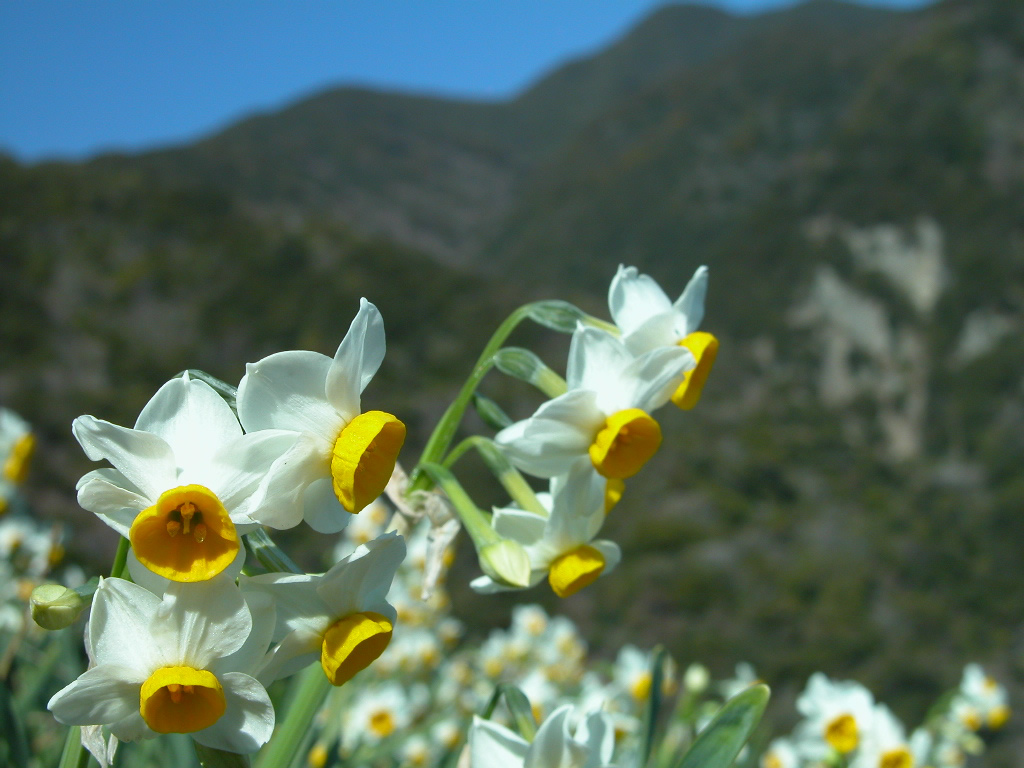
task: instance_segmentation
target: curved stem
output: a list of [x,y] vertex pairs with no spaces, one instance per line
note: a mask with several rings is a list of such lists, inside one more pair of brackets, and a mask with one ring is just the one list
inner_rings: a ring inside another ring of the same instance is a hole
[[304,745],[310,734],[309,727],[326,698],[333,688],[318,663],[307,668],[301,675],[295,695],[289,704],[284,720],[276,730],[268,744],[259,754],[255,768],[286,768],[294,763],[300,754],[305,754]]

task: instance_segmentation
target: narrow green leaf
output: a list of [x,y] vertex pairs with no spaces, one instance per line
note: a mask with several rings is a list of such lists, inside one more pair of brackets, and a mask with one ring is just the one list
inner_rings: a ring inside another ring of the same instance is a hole
[[683,756],[677,768],[729,768],[760,721],[771,693],[766,685],[760,684],[750,687],[727,702],[714,719],[699,735],[690,750]]
[[526,741],[532,741],[535,735],[537,726],[529,700],[519,688],[508,684],[501,684],[501,688],[507,705],[512,715],[516,729]]
[[666,653],[665,649],[659,646],[655,650],[652,656],[650,671],[650,692],[645,709],[643,720],[642,738],[636,764],[638,768],[642,768],[648,763],[654,742],[662,699],[662,683]]
[[202,768],[250,768],[250,761],[248,756],[216,749],[194,742],[196,755]]

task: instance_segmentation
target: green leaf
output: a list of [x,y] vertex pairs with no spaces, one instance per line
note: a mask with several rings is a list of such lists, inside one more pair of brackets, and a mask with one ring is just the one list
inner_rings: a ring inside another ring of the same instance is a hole
[[678,768],[729,768],[760,721],[771,693],[766,685],[760,684],[750,687],[727,702],[712,721],[699,735],[691,748],[678,764]]
[[216,749],[195,742],[195,752],[202,768],[250,768],[250,761],[248,756]]
[[641,768],[647,764],[652,750],[662,698],[662,682],[666,653],[665,649],[659,646],[653,652],[649,674],[651,682],[650,691],[643,718],[642,739],[636,765]]
[[493,714],[499,700],[503,697],[512,716],[515,728],[526,741],[532,741],[536,733],[537,726],[529,700],[521,690],[512,685],[502,683],[497,685],[481,716],[484,719],[489,719]]
[[475,409],[480,417],[488,426],[497,431],[501,430],[513,423],[511,418],[491,399],[477,392],[473,392],[472,402]]

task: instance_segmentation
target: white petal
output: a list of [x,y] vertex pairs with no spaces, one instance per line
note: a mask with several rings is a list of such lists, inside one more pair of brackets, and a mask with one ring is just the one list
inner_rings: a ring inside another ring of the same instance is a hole
[[591,712],[579,726],[575,734],[575,740],[584,743],[590,752],[590,763],[594,765],[608,765],[611,761],[615,743],[615,729],[608,716],[603,712]]
[[[494,594],[503,592],[520,591],[525,588],[509,586],[495,582],[489,577],[484,575],[473,579],[470,583],[470,587],[479,594]],[[531,573],[528,588],[535,586],[545,579],[549,572],[545,569],[533,569]]]
[[113,737],[121,741],[134,741],[156,737],[157,735],[144,721],[138,708],[133,713],[118,721],[108,725]]
[[637,357],[657,348],[675,346],[686,335],[679,333],[677,329],[680,324],[678,315],[672,313],[665,313],[653,316],[629,334],[623,337],[623,342],[627,349]]
[[298,433],[282,430],[265,430],[244,435],[224,446],[213,456],[202,472],[188,478],[188,482],[198,482],[215,492],[234,521],[238,517],[249,518],[249,511],[264,510],[273,500],[265,495],[270,489],[270,472],[275,463],[289,452],[299,439]]
[[607,389],[616,387],[614,383],[633,360],[633,356],[626,348],[622,341],[606,331],[591,327],[580,326],[573,335],[568,358],[566,382],[569,389],[587,389],[599,394],[598,400]]
[[671,304],[666,294],[651,277],[639,273],[635,267],[624,267],[620,265],[618,272],[612,282],[609,292],[609,308],[614,321],[624,335],[630,333],[652,315],[671,310]]
[[124,537],[129,535],[130,527],[138,513],[151,505],[148,499],[139,493],[129,481],[117,470],[110,468],[104,468],[87,473],[78,483],[78,501],[82,508],[95,514],[108,525]]
[[674,309],[686,319],[686,327],[683,333],[684,336],[697,330],[703,320],[708,281],[708,270],[707,266],[701,266],[695,272],[693,276],[680,296],[674,304]]
[[243,645],[252,628],[251,616],[240,591],[229,574],[222,573],[210,580],[193,583],[173,583],[168,586],[154,620],[152,632],[157,642],[166,665],[183,665],[205,670],[213,660],[233,653]]
[[294,674],[320,659],[323,634],[306,629],[298,629],[285,636],[281,643],[269,652],[258,669],[257,678],[265,685]]
[[525,740],[505,727],[475,716],[469,735],[470,757],[470,768],[515,768],[522,765],[529,746]]
[[617,567],[621,560],[621,549],[616,543],[608,540],[598,540],[590,541],[590,545],[599,551],[604,558],[605,562],[601,575],[606,575]]
[[276,625],[275,604],[271,596],[262,592],[250,591],[242,594],[252,618],[252,628],[245,642],[237,651],[212,662],[208,668],[219,677],[224,673],[237,671],[250,675],[255,674],[270,646]]
[[303,495],[302,502],[303,518],[314,531],[324,534],[335,534],[346,528],[353,516],[342,506],[334,492],[332,479],[328,478],[320,478],[309,484]]
[[307,351],[285,351],[271,355],[254,364],[247,364],[246,373],[239,386],[238,411],[241,422],[247,432],[268,429],[280,429],[313,434],[333,444],[344,422],[326,398],[326,382],[331,359],[319,353]]
[[218,447],[242,434],[242,429],[229,405],[211,386],[202,381],[189,378],[187,373],[164,384],[141,411],[134,429],[155,434],[171,445],[179,467],[186,470],[190,467],[204,464]]
[[155,501],[162,492],[177,485],[176,463],[172,448],[161,438],[152,434],[118,426],[91,416],[82,416],[75,419],[72,426],[73,433],[88,457],[94,461],[105,459],[150,500]]
[[332,610],[315,589],[324,576],[313,574],[295,574],[273,573],[241,579],[240,586],[243,592],[260,591],[270,596],[276,607],[276,628],[274,634],[275,641],[295,630],[307,630],[321,635],[333,620]]
[[160,665],[155,661],[156,653],[151,628],[160,603],[159,598],[140,586],[119,578],[102,579],[95,594],[90,614],[88,632],[94,660],[97,665],[109,664],[129,667],[136,670],[142,680]]
[[492,527],[501,537],[513,539],[524,545],[532,544],[544,534],[546,519],[526,511],[513,508],[494,509],[492,520]]
[[572,705],[564,705],[557,709],[542,723],[529,747],[524,760],[524,768],[550,768],[563,765],[563,759],[569,739],[566,720]]
[[670,347],[652,351],[637,359],[629,371],[638,382],[633,401],[633,406],[650,413],[665,404],[682,381],[686,371],[691,370],[695,365],[695,360],[691,352],[683,347]]
[[130,715],[134,711],[138,711],[140,690],[143,680],[139,678],[137,670],[130,667],[113,664],[100,664],[85,672],[69,685],[54,695],[48,703],[48,708],[57,720],[67,725],[95,725],[112,723]]
[[268,741],[273,732],[275,720],[274,708],[264,687],[255,679],[243,673],[232,672],[218,678],[224,690],[226,706],[225,712],[215,724],[191,735],[196,741],[212,748],[243,754],[255,752]]
[[318,594],[332,609],[334,617],[341,617],[353,613],[368,610],[371,604],[377,605],[383,601],[391,587],[396,571],[406,556],[405,539],[394,531],[382,535],[355,550],[352,554],[331,568],[317,587]]
[[327,398],[337,411],[349,422],[360,413],[360,395],[381,365],[385,352],[385,335],[382,317],[375,306],[362,297],[359,310],[348,331],[338,348],[327,375],[326,390]]
[[515,465],[529,473],[541,477],[551,477],[567,472],[574,461],[586,454],[594,435],[600,427],[605,417],[595,406],[593,393],[585,390],[573,390],[543,404],[532,417],[512,425],[498,433],[495,439]]

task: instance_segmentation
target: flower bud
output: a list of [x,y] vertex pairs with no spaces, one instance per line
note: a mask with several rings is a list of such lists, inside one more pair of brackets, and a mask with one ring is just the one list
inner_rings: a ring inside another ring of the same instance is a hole
[[709,683],[709,673],[706,667],[698,663],[692,663],[686,670],[684,676],[684,685],[687,692],[694,695],[698,695],[706,689]]
[[74,590],[58,584],[44,584],[35,588],[30,596],[31,615],[36,624],[47,630],[57,630],[66,628],[74,622],[88,605],[88,601]]
[[504,539],[485,546],[479,551],[479,560],[481,568],[485,574],[495,581],[513,587],[525,588],[529,586],[531,570],[529,558],[523,546],[514,540]]

